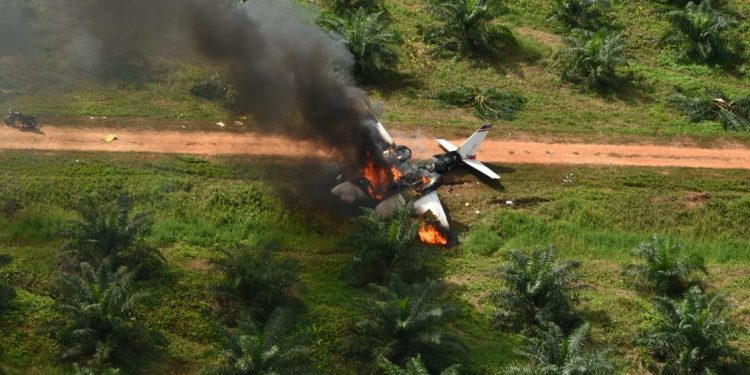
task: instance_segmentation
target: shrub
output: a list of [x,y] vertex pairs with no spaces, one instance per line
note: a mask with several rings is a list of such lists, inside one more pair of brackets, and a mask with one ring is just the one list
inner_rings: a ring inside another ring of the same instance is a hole
[[668,13],[670,28],[663,38],[663,42],[676,48],[678,52],[678,58],[683,61],[689,61],[704,64],[737,65],[741,64],[740,57],[742,50],[741,44],[733,42],[731,36],[727,34],[738,25],[738,21],[732,16],[714,7],[712,1],[706,0],[697,5],[689,2],[683,9],[677,9]]
[[327,0],[324,2],[336,15],[345,16],[356,11],[362,10],[368,13],[387,13],[387,10],[383,0]]
[[614,374],[614,368],[608,358],[608,350],[590,350],[590,344],[589,339],[591,328],[588,323],[583,324],[566,337],[560,328],[554,324],[550,323],[543,329],[536,328],[535,336],[526,339],[526,345],[515,353],[529,360],[527,365],[514,365],[502,372],[506,375],[598,375]]
[[582,29],[592,31],[596,31],[605,26],[609,23],[607,13],[610,8],[610,4],[605,0],[556,0],[553,13],[549,19],[558,23],[567,30]]
[[649,352],[660,365],[660,373],[665,374],[687,375],[722,374],[740,355],[739,350],[729,344],[739,332],[739,328],[727,319],[728,306],[724,300],[717,296],[709,296],[697,287],[693,287],[685,295],[684,300],[678,301],[658,296],[654,302],[655,310],[652,314],[652,318],[655,322],[640,333],[637,342]]
[[[12,286],[0,275],[0,311],[1,311],[9,307],[12,301],[16,296],[15,288]],[[7,265],[12,261],[12,257],[5,255],[0,255],[0,267]]]
[[330,15],[321,20],[322,26],[331,31],[335,37],[341,39],[355,58],[354,72],[356,77],[362,81],[375,83],[386,75],[394,71],[399,61],[399,57],[394,45],[400,44],[402,40],[398,33],[390,30],[389,24],[383,17],[383,13],[368,14],[362,8],[350,14],[342,17]]
[[699,272],[707,274],[704,258],[698,254],[681,255],[682,248],[680,244],[657,238],[655,238],[648,242],[641,244],[634,254],[642,259],[641,263],[624,265],[623,271],[626,281],[637,289],[646,292],[664,296],[680,296],[692,286],[700,282],[694,276]]
[[494,274],[503,284],[503,288],[491,294],[490,299],[496,306],[495,320],[498,325],[513,329],[523,329],[535,326],[544,326],[548,321],[569,329],[579,320],[573,309],[573,303],[577,301],[578,291],[583,286],[579,284],[579,276],[573,271],[581,265],[576,261],[556,262],[554,247],[544,250],[539,249],[526,253],[516,249],[508,254],[509,261]]
[[291,299],[298,284],[297,265],[293,260],[280,259],[276,252],[276,247],[274,243],[268,243],[256,251],[245,248],[239,248],[221,251],[224,257],[212,261],[213,265],[222,275],[222,279],[217,283],[211,286],[211,289],[224,306],[230,306],[234,302],[239,302],[250,310],[256,318],[267,319],[275,309],[287,303]]
[[389,218],[382,218],[374,210],[365,209],[363,214],[356,219],[356,227],[350,235],[344,240],[343,245],[347,250],[356,252],[355,256],[349,264],[345,273],[347,280],[355,286],[362,286],[371,283],[384,283],[393,273],[408,282],[419,282],[435,274],[438,267],[438,252],[433,248],[422,245],[416,240],[420,224],[411,219],[411,207],[406,207],[397,211]]
[[397,364],[404,364],[409,358],[420,356],[429,370],[434,372],[447,367],[449,358],[464,354],[463,345],[459,338],[448,331],[446,326],[456,315],[452,307],[438,302],[438,297],[442,290],[441,282],[431,280],[421,284],[406,284],[394,275],[387,286],[371,285],[371,289],[376,293],[376,297],[366,301],[362,304],[366,309],[364,318],[355,324],[347,341],[348,352],[364,359],[367,363],[366,370],[373,372],[382,358]]
[[150,215],[145,213],[131,214],[133,204],[131,198],[126,195],[122,195],[114,202],[98,202],[93,199],[86,199],[81,201],[76,208],[81,217],[82,221],[72,223],[68,239],[63,247],[63,256],[65,261],[74,266],[81,262],[85,262],[97,267],[107,260],[115,267],[123,266],[136,272],[139,278],[146,278],[152,276],[164,266],[164,259],[159,251],[145,242],[142,237],[151,227]]
[[726,130],[737,131],[745,131],[750,130],[750,96],[744,96],[732,100],[725,94],[717,89],[706,89],[704,95],[698,94],[690,94],[686,95],[681,93],[674,94],[668,98],[667,102],[682,112],[692,122],[705,121],[703,120],[719,121]]
[[271,316],[267,323],[262,327],[250,321],[242,322],[235,333],[230,333],[226,335],[221,365],[209,368],[205,373],[209,375],[265,375],[294,374],[306,375],[315,373],[312,363],[309,357],[310,351],[302,338],[289,335],[292,325],[292,318],[289,311],[284,309],[277,309]]
[[86,361],[88,366],[95,369],[101,369],[110,364],[132,367],[137,360],[153,355],[155,347],[163,344],[160,337],[149,332],[141,323],[134,319],[134,311],[149,294],[133,291],[134,274],[125,267],[120,267],[113,271],[111,263],[107,259],[96,270],[87,263],[80,263],[79,273],[65,274],[61,280],[57,308],[63,319],[61,326],[53,332],[60,345],[62,359],[73,361]]
[[497,119],[511,120],[515,119],[516,113],[524,107],[527,101],[522,95],[495,88],[490,88],[483,91],[477,88],[461,86],[459,87],[441,92],[437,95],[437,99],[447,104],[460,107],[474,107],[477,116],[486,120],[499,120]]
[[427,7],[428,11],[437,18],[441,24],[421,29],[425,42],[434,45],[433,53],[449,55],[466,53],[493,54],[500,52],[503,48],[517,45],[511,30],[506,27],[493,23],[503,7],[498,0],[429,0]]
[[611,89],[623,78],[618,75],[618,69],[629,66],[628,60],[625,54],[626,45],[622,34],[605,31],[592,32],[584,30],[574,30],[570,35],[564,39],[567,47],[558,52],[555,58],[555,65],[560,67],[562,80],[585,85],[587,88],[599,90]]
[[[429,375],[429,373],[422,361],[420,355],[415,358],[410,358],[407,360],[404,368],[402,368],[384,358],[381,358],[379,364],[385,375]],[[440,372],[440,375],[459,375],[461,366],[458,365],[454,365]]]
[[190,93],[197,98],[205,100],[218,102],[229,108],[236,108],[239,102],[238,92],[230,85],[218,74],[214,74],[208,79],[191,87]]

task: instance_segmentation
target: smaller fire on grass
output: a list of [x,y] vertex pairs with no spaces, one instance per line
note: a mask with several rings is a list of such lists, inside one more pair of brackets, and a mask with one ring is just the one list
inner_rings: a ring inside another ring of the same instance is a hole
[[429,224],[421,224],[418,235],[421,242],[430,245],[440,245],[442,246],[447,245],[448,242],[446,237],[442,233],[436,226]]

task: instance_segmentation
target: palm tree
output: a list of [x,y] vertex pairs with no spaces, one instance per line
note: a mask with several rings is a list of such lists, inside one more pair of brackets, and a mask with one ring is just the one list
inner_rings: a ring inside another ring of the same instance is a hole
[[502,372],[506,375],[599,375],[614,374],[614,369],[608,358],[608,350],[591,351],[589,339],[591,328],[590,323],[585,323],[576,329],[567,337],[557,325],[550,323],[543,329],[536,329],[536,336],[527,339],[524,347],[515,353],[527,359],[529,363],[522,365],[514,365]]
[[[15,288],[8,283],[0,276],[0,311],[1,311],[9,307],[12,301],[16,296]],[[6,266],[11,263],[12,257],[5,255],[0,255],[0,267]]]
[[626,44],[622,34],[610,32],[605,30],[594,32],[583,30],[574,30],[570,35],[564,39],[567,47],[558,52],[555,59],[555,65],[560,67],[563,80],[582,84],[588,88],[600,90],[609,89],[616,86],[617,81],[621,79],[618,75],[618,69],[627,67],[629,63],[625,54]]
[[610,4],[605,0],[556,0],[554,9],[550,20],[555,21],[562,25],[566,30],[581,29],[592,31],[596,31],[603,27],[608,23],[607,14],[610,8]]
[[310,351],[298,338],[288,336],[291,326],[291,317],[289,311],[284,309],[277,309],[263,328],[252,322],[243,322],[236,333],[231,333],[226,336],[225,347],[222,353],[223,359],[221,365],[208,369],[206,373],[212,375],[299,375],[316,374],[309,357]]
[[635,252],[636,256],[642,258],[642,263],[625,265],[622,271],[628,283],[638,289],[646,292],[664,296],[680,296],[692,286],[699,282],[694,275],[700,273],[707,274],[704,258],[698,253],[686,255],[681,254],[682,245],[654,237],[651,241],[641,244]]
[[725,130],[738,131],[745,131],[750,130],[750,96],[739,97],[733,100],[719,89],[706,89],[704,94],[694,94],[689,96],[681,93],[675,94],[668,98],[667,102],[681,111],[691,122],[695,122],[707,120],[718,121],[721,123]]
[[437,371],[446,367],[449,363],[450,357],[461,356],[464,352],[463,344],[458,337],[447,331],[446,325],[455,318],[455,310],[450,306],[437,302],[438,297],[442,290],[442,285],[439,281],[431,280],[421,284],[406,284],[395,275],[389,281],[388,286],[371,285],[371,289],[376,293],[376,297],[368,300],[362,305],[366,307],[365,317],[354,325],[351,334],[347,340],[347,348],[350,353],[367,361],[366,371],[375,372],[379,363],[384,359],[401,365],[412,357],[421,356],[426,367],[431,371]]
[[390,29],[390,25],[384,18],[382,12],[369,14],[363,9],[359,9],[342,17],[331,15],[322,18],[321,24],[345,44],[354,57],[355,61],[354,69],[355,77],[363,81],[375,83],[389,73],[394,71],[399,61],[399,55],[394,47],[402,42],[400,35]]
[[145,327],[133,318],[134,310],[149,294],[133,290],[134,273],[123,266],[113,270],[109,260],[105,260],[97,270],[87,263],[79,264],[79,274],[65,274],[62,278],[57,308],[63,318],[62,324],[54,333],[61,348],[61,359],[74,361],[85,360],[94,368],[103,368],[108,364],[115,364],[121,366],[132,366],[135,360],[152,355],[155,345],[161,344],[159,337],[148,332]]
[[83,221],[73,223],[68,239],[63,248],[63,255],[68,258],[68,264],[74,266],[79,262],[86,262],[96,267],[108,259],[115,267],[124,266],[137,272],[139,278],[145,278],[152,275],[163,266],[164,258],[157,249],[145,243],[142,239],[142,235],[150,229],[150,215],[146,213],[131,215],[133,203],[131,197],[122,194],[114,203],[101,203],[91,199],[84,200],[78,205],[77,210]]
[[232,301],[237,301],[249,308],[256,317],[267,320],[275,309],[288,302],[292,297],[298,285],[297,263],[291,260],[280,259],[276,252],[276,245],[269,242],[256,251],[240,247],[221,251],[224,257],[212,261],[215,268],[223,274],[222,279],[210,288],[224,305],[231,305]]
[[[386,375],[431,375],[423,363],[420,356],[415,357],[417,358],[409,358],[406,362],[406,366],[402,368],[384,358],[380,358],[379,365],[385,374]],[[453,365],[439,373],[439,375],[459,375],[461,367],[460,365]]]
[[579,283],[579,276],[573,271],[581,265],[576,261],[568,261],[561,263],[556,262],[554,246],[545,250],[537,249],[527,254],[519,250],[515,250],[509,253],[509,262],[498,270],[495,274],[505,286],[501,289],[495,292],[489,297],[496,305],[495,319],[498,325],[515,329],[523,329],[535,326],[542,326],[548,322],[552,322],[565,328],[570,327],[579,320],[573,309],[573,303],[577,300],[578,290],[583,287]]
[[437,18],[441,24],[421,30],[426,42],[435,45],[434,53],[450,55],[464,53],[493,54],[499,52],[502,48],[515,45],[515,39],[511,31],[506,27],[498,25],[493,22],[497,17],[503,7],[499,1],[495,0],[429,0],[427,10]]
[[384,283],[393,273],[408,282],[417,282],[422,281],[433,274],[438,262],[437,253],[434,248],[424,246],[418,243],[417,236],[420,224],[411,219],[411,207],[404,207],[389,218],[382,218],[374,210],[365,209],[364,214],[356,219],[357,227],[342,243],[345,248],[357,252],[346,271],[346,276],[350,283],[357,286],[363,286],[369,283]]
[[684,300],[678,301],[658,296],[654,302],[655,310],[652,314],[653,324],[640,333],[637,342],[652,354],[657,361],[661,362],[660,374],[681,375],[696,375],[722,373],[724,368],[731,365],[740,355],[739,350],[729,344],[741,330],[727,318],[729,307],[721,297],[708,295],[696,286],[691,288],[685,295]]
[[704,64],[715,64],[734,65],[741,64],[741,44],[731,42],[731,37],[727,34],[739,24],[736,18],[714,7],[711,0],[704,0],[700,4],[688,3],[684,8],[674,10],[668,13],[670,28],[663,40],[667,44],[674,46],[678,49],[679,59]]

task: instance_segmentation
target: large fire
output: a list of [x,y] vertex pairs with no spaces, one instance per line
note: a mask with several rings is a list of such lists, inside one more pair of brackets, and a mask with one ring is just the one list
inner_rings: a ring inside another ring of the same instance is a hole
[[362,170],[362,176],[369,182],[368,191],[371,197],[379,200],[383,199],[391,182],[398,180],[402,174],[394,165],[389,168],[378,166],[373,160],[369,160]]
[[420,241],[426,244],[433,245],[447,245],[448,241],[438,228],[437,229],[434,225],[424,224],[420,228],[418,233]]

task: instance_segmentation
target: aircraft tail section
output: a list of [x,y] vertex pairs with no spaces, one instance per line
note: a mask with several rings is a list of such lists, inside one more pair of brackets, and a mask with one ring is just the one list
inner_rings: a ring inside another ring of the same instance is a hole
[[478,130],[470,137],[459,147],[457,151],[463,160],[472,160],[476,159],[476,153],[482,143],[486,137],[488,132],[492,126],[490,125],[484,125]]

